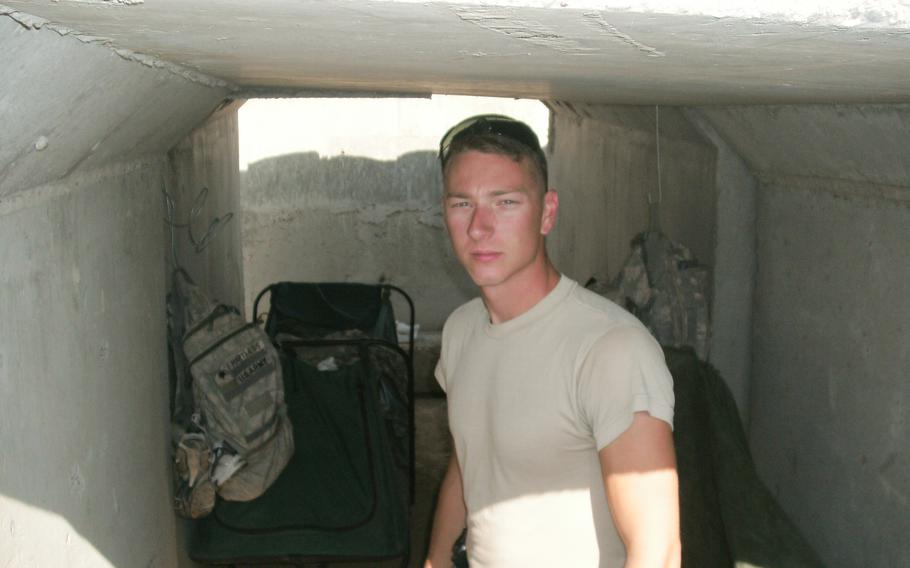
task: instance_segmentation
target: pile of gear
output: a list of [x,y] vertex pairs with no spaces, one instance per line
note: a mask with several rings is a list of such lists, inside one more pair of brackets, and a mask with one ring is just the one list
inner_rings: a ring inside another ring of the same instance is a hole
[[281,365],[275,348],[260,326],[246,321],[235,307],[213,301],[204,294],[184,270],[179,268],[173,272],[173,283],[167,304],[169,349],[173,393],[172,412],[172,440],[174,452],[175,510],[185,518],[197,519],[208,515],[215,508],[216,494],[229,501],[250,501],[262,495],[286,466],[294,451],[293,433],[285,404]]
[[587,283],[587,287],[625,307],[645,324],[661,345],[669,347],[692,347],[701,360],[708,360],[711,329],[709,307],[711,273],[709,268],[699,263],[687,247],[671,240],[660,231],[652,230],[640,234],[632,241],[630,254],[620,272],[607,288],[593,279]]

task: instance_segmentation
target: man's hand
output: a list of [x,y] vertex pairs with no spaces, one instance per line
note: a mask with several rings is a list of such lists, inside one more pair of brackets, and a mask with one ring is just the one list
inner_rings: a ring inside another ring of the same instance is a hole
[[626,568],[655,567],[679,567],[681,560],[681,547],[679,538],[679,512],[678,483],[672,434],[669,424],[644,412],[635,412],[631,427],[599,452],[607,499],[617,529],[625,545],[627,554]]
[[463,493],[462,480],[456,454],[454,450],[440,488],[436,511],[434,516],[429,549],[427,558],[424,564],[424,568],[452,568],[452,547],[465,527],[466,515]]

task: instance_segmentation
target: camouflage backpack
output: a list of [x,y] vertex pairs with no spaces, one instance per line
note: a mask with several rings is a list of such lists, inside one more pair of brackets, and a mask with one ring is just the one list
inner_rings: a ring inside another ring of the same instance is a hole
[[247,323],[235,308],[209,300],[181,269],[175,272],[173,289],[169,302],[169,330],[177,377],[173,414],[176,482],[175,507],[182,516],[196,518],[206,515],[213,509],[216,491],[224,500],[247,501],[258,497],[271,485],[287,464],[294,450],[292,428],[287,416],[280,364],[276,350],[263,330],[255,323]]

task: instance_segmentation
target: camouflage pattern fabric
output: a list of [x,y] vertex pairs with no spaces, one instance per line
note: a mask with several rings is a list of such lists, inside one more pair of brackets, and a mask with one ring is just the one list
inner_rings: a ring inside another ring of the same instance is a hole
[[[289,461],[294,449],[292,428],[287,416],[281,371],[277,352],[265,332],[256,323],[248,323],[235,308],[212,301],[182,272],[176,272],[173,292],[180,300],[182,320],[185,324],[180,349],[192,386],[193,411],[191,424],[181,425],[188,433],[180,438],[175,451],[175,466],[178,479],[185,479],[190,493],[203,480],[213,481],[219,495],[227,500],[248,501],[260,496],[274,481]],[[191,504],[184,508],[194,512],[205,508],[198,504],[199,498],[187,494]],[[200,444],[193,436],[202,436],[204,444]],[[193,474],[198,469],[204,469],[206,474]]]
[[691,346],[701,360],[707,360],[710,343],[710,317],[708,304],[711,276],[710,269],[699,264],[686,247],[669,239],[659,232],[651,231],[640,235],[633,241],[630,255],[613,284],[617,288],[627,307],[643,322],[662,345],[672,347]]

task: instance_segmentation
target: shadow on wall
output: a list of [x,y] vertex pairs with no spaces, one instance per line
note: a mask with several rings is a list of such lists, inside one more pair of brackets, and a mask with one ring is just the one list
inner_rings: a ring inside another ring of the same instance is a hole
[[[442,220],[441,201],[441,178],[435,151],[405,153],[393,162],[344,155],[324,158],[313,152],[287,155],[255,162],[243,175],[241,195],[244,278],[248,309],[257,293],[270,283],[281,281],[389,282],[406,290],[414,299],[418,321],[424,330],[440,330],[445,319],[454,308],[477,295],[473,285],[452,254]],[[406,315],[400,306],[395,306],[400,319]]]

